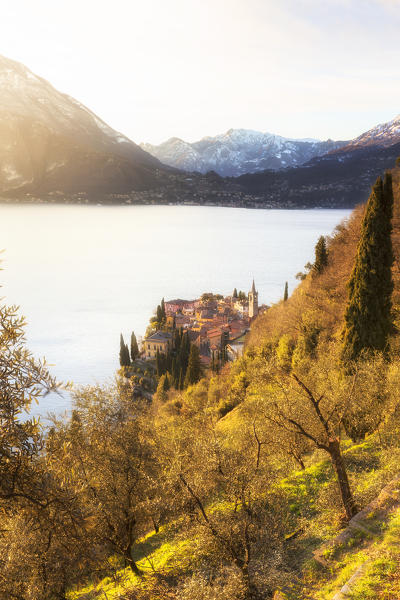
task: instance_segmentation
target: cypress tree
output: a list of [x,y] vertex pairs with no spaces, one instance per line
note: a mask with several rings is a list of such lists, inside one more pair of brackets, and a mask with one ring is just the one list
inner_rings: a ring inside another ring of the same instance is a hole
[[158,305],[156,311],[156,315],[158,327],[159,328],[162,326],[163,322],[163,316],[162,309],[160,305]]
[[171,386],[170,385],[170,377],[168,372],[166,372],[163,386],[164,391],[167,392],[169,391]]
[[130,364],[130,358],[128,346],[125,344],[124,339],[122,333],[120,335],[120,346],[119,359],[121,367],[124,366],[129,366]]
[[157,377],[159,378],[162,376],[163,372],[161,362],[161,358],[160,353],[158,348],[157,347],[156,356],[156,369]]
[[233,299],[237,299],[238,298],[238,294],[237,289],[235,286],[233,293]]
[[173,358],[172,356],[171,367],[169,374],[169,378],[170,384],[172,387],[176,387],[176,357],[174,356]]
[[357,359],[363,350],[371,350],[386,351],[388,339],[392,326],[391,305],[391,296],[393,289],[393,284],[391,268],[393,263],[393,254],[391,238],[393,206],[392,175],[386,172],[384,181],[379,177],[374,185],[366,207],[355,262],[348,286],[349,290],[349,298],[345,316],[345,323],[343,353],[343,358],[349,360]]
[[168,374],[167,373],[162,375],[159,381],[156,392],[157,397],[163,402],[165,402],[168,398],[168,392],[170,388],[168,376]]
[[120,345],[119,358],[120,366],[124,366],[124,345],[125,347],[123,336],[121,332],[120,337]]
[[136,361],[135,360],[139,355],[139,350],[136,337],[134,332],[132,330],[131,338],[130,349],[130,353],[132,361]]
[[191,344],[189,359],[189,361],[185,377],[184,384],[185,388],[193,384],[198,382],[201,377],[201,369],[199,349],[195,344]]
[[176,389],[183,390],[184,386],[184,378],[182,369],[181,367],[179,375],[179,379],[177,387],[178,388]]
[[185,331],[182,338],[180,354],[180,364],[182,368],[184,375],[185,375],[188,365],[191,346],[189,335],[187,331]]
[[173,347],[175,351],[177,352],[175,353],[179,352],[181,342],[181,338],[180,331],[182,330],[177,329],[176,328],[174,332]]
[[285,285],[284,292],[283,301],[287,301],[288,299],[288,283],[286,280]]
[[312,267],[313,274],[317,275],[321,274],[323,270],[324,270],[328,263],[328,252],[326,246],[326,238],[321,235],[315,247],[315,261]]
[[166,321],[166,316],[165,303],[164,298],[162,298],[160,308],[161,308],[161,312],[162,322],[164,325]]
[[125,344],[125,356],[127,364],[128,367],[131,364],[129,348],[127,344]]
[[167,351],[167,355],[163,354],[164,364],[164,372],[167,371],[171,371],[172,367],[172,362],[173,358],[171,352],[169,351]]

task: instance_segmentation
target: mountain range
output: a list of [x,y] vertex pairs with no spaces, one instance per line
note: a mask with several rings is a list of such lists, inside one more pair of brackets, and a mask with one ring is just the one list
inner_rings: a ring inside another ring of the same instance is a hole
[[193,143],[189,143],[174,137],[159,145],[154,145],[142,143],[141,147],[165,164],[182,170],[206,173],[212,170],[223,176],[237,176],[247,173],[254,173],[268,169],[275,170],[302,165],[317,156],[323,155],[347,145],[348,141],[337,141],[329,140],[323,141],[311,139],[299,140],[287,138],[269,133],[244,129],[230,129],[226,133],[212,137],[205,137]]
[[373,179],[393,162],[400,153],[400,115],[391,121],[377,126],[352,141],[322,141],[311,139],[295,140],[268,133],[239,129],[189,144],[177,138],[172,138],[160,146],[138,145],[122,133],[115,131],[90,110],[73,98],[56,90],[52,85],[16,61],[0,56],[0,198],[13,200],[76,201],[126,203],[188,203],[236,206],[271,206],[278,207],[315,206],[351,206],[365,199]]
[[376,126],[353,140],[343,141],[304,139],[298,140],[258,131],[243,129],[230,129],[226,133],[211,137],[205,137],[198,141],[190,143],[176,137],[171,138],[159,145],[145,143],[139,144],[142,148],[157,158],[163,163],[182,170],[206,173],[212,170],[223,176],[238,176],[249,173],[255,173],[267,170],[277,170],[304,165],[314,158],[336,152],[342,156],[344,152],[372,146],[386,148],[400,141],[400,114],[393,121]]

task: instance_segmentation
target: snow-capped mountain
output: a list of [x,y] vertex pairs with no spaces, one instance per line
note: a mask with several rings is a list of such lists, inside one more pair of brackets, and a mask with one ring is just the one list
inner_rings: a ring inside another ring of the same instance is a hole
[[341,149],[342,152],[373,146],[385,148],[400,142],[400,115],[397,115],[393,120],[376,126],[361,135],[348,143],[348,144]]
[[230,129],[226,133],[212,137],[205,137],[195,143],[189,143],[175,137],[159,145],[141,144],[141,147],[165,164],[184,170],[205,173],[212,170],[223,176],[238,176],[245,173],[253,173],[268,169],[278,170],[301,165],[315,157],[340,148],[348,143],[341,141],[305,139],[299,140],[282,137],[278,135],[251,130],[241,129]]
[[111,191],[121,191],[129,189],[141,189],[149,184],[155,170],[161,168],[159,161],[144,151],[125,136],[115,131],[92,112],[73,98],[57,91],[48,82],[34,74],[22,64],[4,57],[0,56],[0,191],[4,193],[19,190],[36,192],[53,190],[68,191],[88,190]]
[[[159,159],[163,163],[185,171],[197,171],[203,173],[209,170],[205,161],[198,150],[191,144],[176,137],[172,137],[163,143],[157,146],[146,143],[140,144],[141,148]],[[163,158],[159,158],[161,155]]]

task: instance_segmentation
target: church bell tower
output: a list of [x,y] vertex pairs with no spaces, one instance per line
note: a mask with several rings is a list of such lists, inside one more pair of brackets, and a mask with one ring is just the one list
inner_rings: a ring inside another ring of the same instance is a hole
[[253,280],[252,287],[248,295],[249,309],[249,318],[251,319],[257,316],[258,314],[258,292],[256,291],[254,279]]

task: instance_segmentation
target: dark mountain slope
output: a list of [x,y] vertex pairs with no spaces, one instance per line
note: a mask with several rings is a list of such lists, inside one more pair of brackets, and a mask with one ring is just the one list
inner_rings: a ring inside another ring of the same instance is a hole
[[234,180],[244,191],[249,194],[262,196],[266,201],[273,200],[283,204],[288,202],[294,206],[309,206],[352,207],[361,202],[365,202],[369,194],[370,187],[378,175],[388,168],[393,167],[395,160],[400,154],[400,142],[386,148],[368,147],[327,155],[314,159],[302,167],[277,172],[273,171],[266,171],[256,174],[246,174]]
[[119,192],[146,188],[154,186],[156,171],[164,168],[159,161],[144,151],[125,136],[115,131],[88,109],[72,98],[55,90],[47,81],[35,75],[21,64],[0,56],[0,192],[4,194],[27,192],[36,193],[58,190],[68,193],[84,190],[90,192]]

